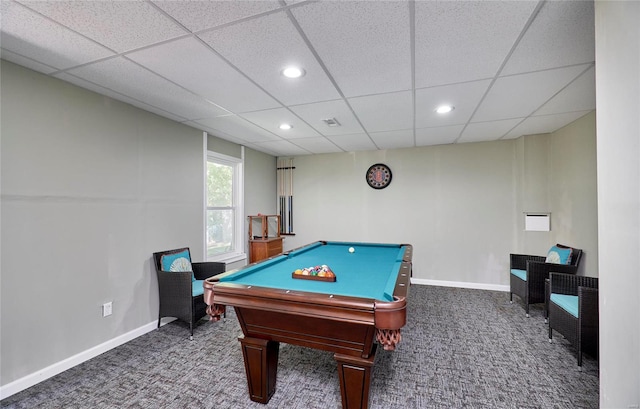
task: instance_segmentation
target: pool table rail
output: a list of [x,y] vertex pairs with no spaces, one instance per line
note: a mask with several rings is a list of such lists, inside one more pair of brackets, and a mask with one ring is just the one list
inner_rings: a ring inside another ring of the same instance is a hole
[[[205,301],[209,306],[213,306],[209,309],[212,319],[218,319],[215,314],[222,310],[214,306],[234,306],[238,314],[244,315],[238,318],[244,333],[250,336],[318,348],[348,355],[355,354],[367,357],[371,348],[370,339],[371,331],[377,331],[376,339],[385,350],[393,350],[401,339],[400,330],[406,323],[406,309],[409,284],[409,273],[405,276],[399,274],[393,301],[384,301],[355,297],[270,288],[210,280],[205,281]],[[357,328],[350,339],[358,346],[336,344],[331,334],[343,326],[341,333],[349,327]],[[309,334],[320,339],[307,339],[307,343],[303,342],[300,334]],[[331,323],[332,328],[325,328],[319,323]],[[258,314],[249,314],[246,310],[262,311]],[[274,315],[268,322],[261,322]]]
[[406,300],[408,296],[410,286],[411,268],[411,263],[402,262],[401,271],[397,278],[392,296],[394,300],[388,302],[376,300],[375,305],[375,322],[376,328],[383,329],[401,329],[406,323]]

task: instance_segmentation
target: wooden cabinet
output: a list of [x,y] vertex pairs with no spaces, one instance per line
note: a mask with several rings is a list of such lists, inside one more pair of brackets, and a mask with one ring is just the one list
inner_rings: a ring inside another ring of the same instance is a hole
[[278,237],[262,240],[250,240],[250,263],[252,263],[263,260],[272,256],[282,253],[283,249],[283,237]]
[[254,263],[278,254],[283,252],[283,238],[280,234],[280,215],[257,215],[255,216],[248,216],[249,222],[249,251],[250,263]]

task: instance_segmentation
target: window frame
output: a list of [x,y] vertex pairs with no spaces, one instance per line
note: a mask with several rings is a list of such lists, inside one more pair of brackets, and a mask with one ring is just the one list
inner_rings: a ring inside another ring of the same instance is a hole
[[[244,237],[244,179],[243,175],[244,165],[244,150],[242,150],[242,157],[238,158],[207,150],[204,174],[204,210],[203,214],[204,236],[204,252],[206,261],[214,261],[232,263],[246,259],[246,253]],[[234,212],[234,224],[233,235],[234,251],[223,253],[210,257],[208,256],[207,235],[207,214],[208,210],[220,209],[220,207],[209,207],[207,195],[208,192],[207,185],[208,162],[210,162],[233,167],[232,190],[232,204],[231,208]]]

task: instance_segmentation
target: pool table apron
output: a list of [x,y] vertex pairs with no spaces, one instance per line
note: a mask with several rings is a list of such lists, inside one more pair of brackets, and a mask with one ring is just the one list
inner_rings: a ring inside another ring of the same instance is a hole
[[205,281],[205,301],[208,305],[208,314],[217,320],[227,304],[233,306],[245,336],[259,338],[315,348],[343,354],[367,358],[372,351],[374,338],[387,350],[393,350],[401,339],[400,330],[406,323],[406,299],[411,273],[411,262],[403,262],[396,284],[397,289],[394,293],[403,295],[390,302],[345,296],[267,288],[226,282]]

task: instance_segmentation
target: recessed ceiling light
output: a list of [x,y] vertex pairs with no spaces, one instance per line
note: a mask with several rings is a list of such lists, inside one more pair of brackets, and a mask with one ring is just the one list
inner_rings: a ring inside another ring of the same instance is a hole
[[305,73],[305,71],[301,68],[294,66],[291,66],[287,67],[281,71],[282,75],[283,75],[288,78],[297,78],[302,77]]
[[282,130],[290,130],[292,127],[293,126],[287,123],[284,123],[279,126],[279,128]]
[[450,105],[440,105],[436,110],[437,113],[442,114],[448,113],[452,111],[454,108],[454,106]]

